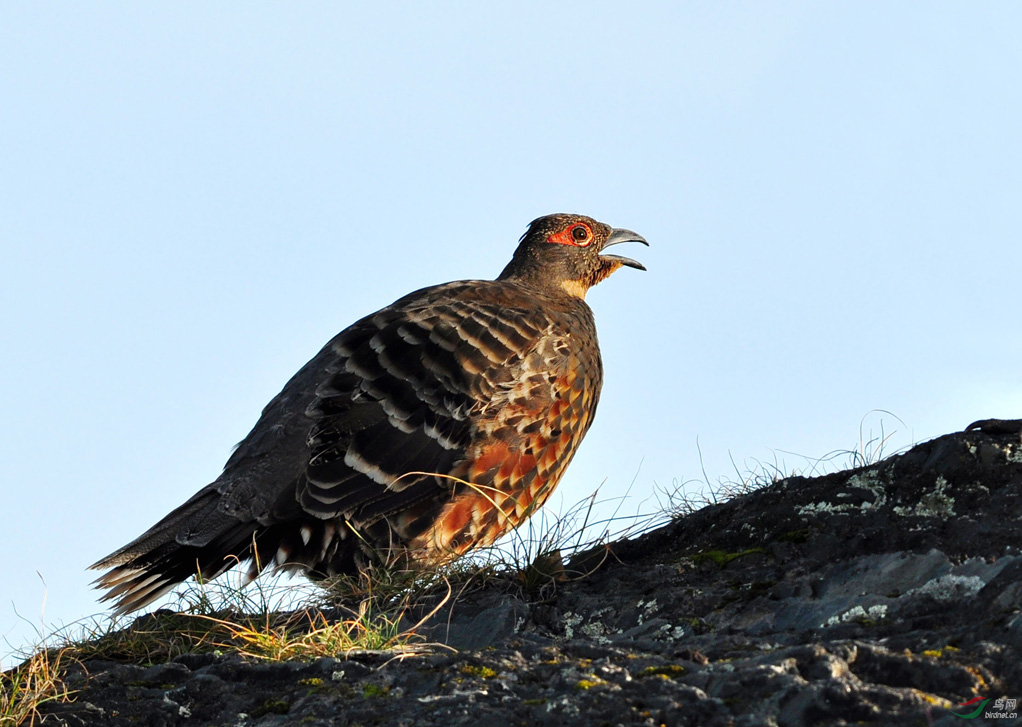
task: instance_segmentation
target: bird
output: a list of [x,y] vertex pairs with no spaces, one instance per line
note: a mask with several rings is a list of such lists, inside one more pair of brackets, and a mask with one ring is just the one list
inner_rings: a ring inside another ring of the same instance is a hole
[[641,235],[576,214],[553,214],[531,221],[504,270],[493,280],[463,280],[420,289],[353,323],[328,342],[265,407],[253,429],[235,448],[219,476],[133,541],[89,567],[107,571],[94,582],[119,616],[145,607],[193,576],[209,581],[239,562],[248,564],[247,579],[255,579],[268,567],[317,579],[368,573],[377,565],[417,567],[448,562],[475,548],[489,545],[532,515],[553,492],[592,423],[602,388],[603,370],[593,312],[585,300],[587,291],[620,268],[647,269],[634,259],[603,252],[610,246],[627,242],[648,243]]

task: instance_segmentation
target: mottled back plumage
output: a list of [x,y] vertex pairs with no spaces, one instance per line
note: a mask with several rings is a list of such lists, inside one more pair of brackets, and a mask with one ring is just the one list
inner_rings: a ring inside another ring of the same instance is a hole
[[628,258],[599,253],[607,246],[626,241],[646,242],[638,235],[579,215],[553,215],[533,221],[504,272],[494,281],[460,281],[418,290],[343,330],[306,364],[265,408],[256,425],[230,457],[221,475],[140,537],[91,567],[110,570],[97,581],[121,613],[143,607],[196,573],[211,580],[238,561],[250,561],[252,578],[268,565],[304,572],[315,578],[355,573],[375,562],[437,563],[490,543],[528,518],[555,488],[593,419],[602,385],[602,367],[592,311],[584,301],[585,291],[623,265],[643,269]]

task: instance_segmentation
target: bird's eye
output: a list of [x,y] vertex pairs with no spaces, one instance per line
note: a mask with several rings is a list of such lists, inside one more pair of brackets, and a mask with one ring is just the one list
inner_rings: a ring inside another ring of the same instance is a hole
[[589,234],[589,230],[583,225],[577,225],[572,228],[571,233],[573,239],[577,242],[581,243],[587,241]]

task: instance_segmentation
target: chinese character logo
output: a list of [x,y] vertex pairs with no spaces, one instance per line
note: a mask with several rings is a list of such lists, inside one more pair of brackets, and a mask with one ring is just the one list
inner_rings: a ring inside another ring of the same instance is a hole
[[[976,697],[968,701],[960,704],[952,712],[955,716],[965,719],[974,719],[982,715],[989,719],[1016,719],[1018,715],[1016,711],[1018,699],[1014,698],[1001,697],[996,699]],[[993,702],[990,711],[985,711],[988,702]]]
[[968,701],[960,704],[955,708],[959,710],[972,708],[975,705],[974,711],[970,711],[966,713],[961,713],[957,711],[952,713],[964,719],[975,719],[980,715],[988,702],[992,700],[988,699],[983,699],[978,696]]

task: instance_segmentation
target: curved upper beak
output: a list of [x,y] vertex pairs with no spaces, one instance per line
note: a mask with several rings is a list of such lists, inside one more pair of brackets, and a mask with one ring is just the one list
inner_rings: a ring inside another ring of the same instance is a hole
[[638,242],[648,246],[649,244],[642,236],[635,232],[627,229],[619,228],[614,228],[601,249],[601,257],[615,261],[622,265],[646,271],[646,269],[642,264],[637,261],[627,257],[603,254],[603,250],[612,245],[628,242]]

